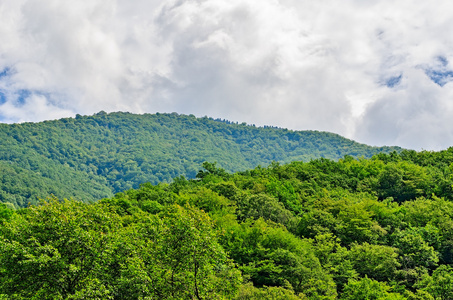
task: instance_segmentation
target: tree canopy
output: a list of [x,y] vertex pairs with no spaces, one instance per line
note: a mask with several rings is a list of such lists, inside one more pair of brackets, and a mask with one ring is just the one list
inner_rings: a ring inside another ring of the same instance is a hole
[[195,179],[200,165],[205,161],[213,162],[218,161],[226,172],[244,171],[258,165],[267,166],[274,161],[284,163],[296,160],[307,161],[322,157],[337,160],[346,155],[357,157],[369,157],[380,152],[401,151],[398,147],[372,147],[360,144],[331,133],[311,131],[295,131],[271,127],[260,127],[204,117],[199,119],[192,115],[164,114],[149,114],[139,115],[127,113],[114,113],[108,114],[101,112],[92,116],[81,116],[37,123],[7,124],[0,124],[0,202],[8,202],[20,207],[25,207],[30,203],[36,204],[38,199],[54,195],[60,198],[73,197],[85,202],[113,196],[117,192],[132,188],[138,188],[141,183],[150,182],[154,184],[161,182],[171,182],[174,177],[182,176]]
[[420,152],[404,151],[400,153],[378,154],[370,159],[346,157],[337,161],[322,158],[306,162],[278,163],[234,173],[229,172],[212,162],[205,163],[195,179],[178,176],[170,183],[146,183],[135,189],[126,190],[91,204],[70,200],[52,198],[27,208],[15,209],[5,203],[0,208],[0,299],[169,299],[450,299],[453,285],[453,224],[452,161],[449,150],[438,152]]

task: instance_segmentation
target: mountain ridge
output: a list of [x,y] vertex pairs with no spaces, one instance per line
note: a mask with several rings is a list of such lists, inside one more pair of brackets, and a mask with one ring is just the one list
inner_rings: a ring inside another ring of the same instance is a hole
[[229,173],[261,166],[266,166],[273,162],[307,161],[318,158],[339,159],[347,155],[357,158],[362,157],[368,158],[377,153],[401,152],[401,147],[373,147],[353,141],[332,133],[317,131],[297,131],[269,126],[261,127],[205,117],[199,118],[194,116],[174,113],[136,114],[124,112],[106,113],[102,111],[93,115],[32,123],[0,124],[0,138],[2,142],[0,149],[0,168],[1,172],[0,201],[13,203],[17,206],[26,206],[28,202],[35,203],[38,199],[53,194],[59,197],[73,197],[86,201],[97,200],[127,189],[136,188],[142,183],[170,182],[174,177],[183,176],[193,179],[204,161],[216,162]]

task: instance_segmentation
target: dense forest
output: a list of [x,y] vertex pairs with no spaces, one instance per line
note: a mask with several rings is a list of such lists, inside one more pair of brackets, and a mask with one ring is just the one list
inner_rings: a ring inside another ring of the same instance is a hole
[[82,116],[38,123],[0,124],[0,202],[13,204],[18,207],[26,207],[29,203],[36,204],[39,198],[45,198],[51,194],[60,198],[71,197],[84,201],[90,201],[112,196],[116,193],[127,189],[138,188],[140,183],[149,182],[155,184],[162,182],[171,182],[172,178],[182,176],[193,179],[203,161],[219,161],[227,172],[243,171],[260,165],[267,166],[273,161],[284,163],[296,160],[305,161],[322,157],[337,160],[346,155],[368,158],[377,153],[383,152],[402,151],[396,147],[372,147],[355,142],[330,133],[311,131],[293,131],[285,129],[233,123],[229,121],[175,114],[149,114],[139,115],[127,113],[110,113],[101,112],[92,116]]
[[0,299],[317,299],[375,299],[442,300],[453,299],[453,148],[438,152],[418,152],[406,150],[357,159],[347,156],[337,161],[324,158],[280,164],[275,162],[267,166],[231,173],[212,162],[204,162],[193,180],[178,175],[171,183],[145,184],[90,204],[78,201],[50,198],[37,205],[15,210],[3,203],[0,207]]

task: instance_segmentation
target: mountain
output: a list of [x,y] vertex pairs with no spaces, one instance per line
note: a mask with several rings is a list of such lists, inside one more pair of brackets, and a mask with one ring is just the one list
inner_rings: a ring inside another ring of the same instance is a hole
[[401,152],[400,147],[373,147],[361,144],[332,133],[313,131],[295,131],[273,127],[261,127],[205,117],[197,119],[194,115],[164,114],[159,113],[140,115],[122,112],[110,113],[101,112],[91,116],[81,116],[37,123],[7,124],[0,124],[0,202],[8,202],[20,207],[37,202],[38,198],[44,198],[52,194],[60,198],[69,197],[85,201],[91,201],[113,196],[113,194],[131,188],[136,188],[143,182],[169,182],[174,178],[182,175],[188,178],[194,178],[204,161],[216,162],[229,173],[261,166],[267,166],[273,162],[284,163],[292,161],[308,161],[318,158],[337,160],[346,156],[369,158],[378,153]]

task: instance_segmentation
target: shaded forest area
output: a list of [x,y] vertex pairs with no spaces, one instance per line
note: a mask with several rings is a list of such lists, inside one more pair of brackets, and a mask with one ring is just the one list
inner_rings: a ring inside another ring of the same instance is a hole
[[84,201],[90,201],[112,196],[116,193],[133,188],[138,188],[140,183],[149,182],[155,184],[162,182],[171,182],[173,178],[183,175],[187,178],[194,179],[201,164],[205,161],[215,161],[222,162],[222,167],[229,172],[243,171],[260,165],[267,166],[273,161],[284,163],[296,160],[306,161],[322,157],[337,160],[347,155],[355,157],[369,157],[380,152],[402,151],[397,147],[372,147],[355,142],[330,133],[311,131],[294,131],[270,127],[263,128],[220,120],[175,114],[149,114],[139,115],[127,113],[114,113],[108,114],[101,112],[92,116],[82,116],[38,123],[0,124],[0,202],[8,202],[18,207],[26,207],[29,203],[36,204],[39,198],[45,198],[52,194],[60,198],[71,197]]
[[0,299],[126,299],[432,299],[453,299],[453,148],[439,152],[418,152],[405,150],[400,153],[378,154],[369,159],[357,159],[347,156],[337,161],[323,158],[307,162],[277,163],[231,174],[214,163],[205,162],[194,180],[177,176],[171,183],[143,184],[137,189],[130,189],[91,204],[68,200],[49,199],[36,206],[14,210],[3,204],[0,213]]

